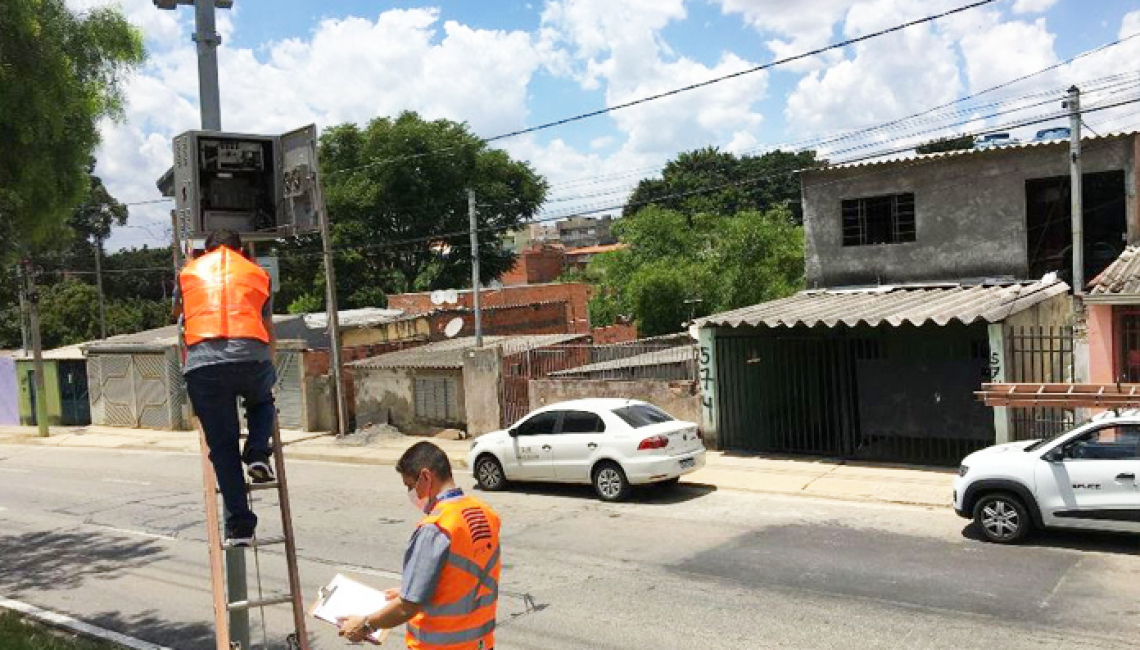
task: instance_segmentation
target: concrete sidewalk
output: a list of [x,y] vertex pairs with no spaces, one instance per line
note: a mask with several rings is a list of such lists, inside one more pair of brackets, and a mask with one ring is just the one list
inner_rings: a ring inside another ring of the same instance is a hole
[[[926,506],[949,507],[954,472],[946,469],[905,467],[849,463],[827,460],[776,458],[709,451],[705,468],[684,477],[684,482],[725,489],[859,501],[898,503]],[[340,441],[328,434],[281,430],[287,458],[361,464],[393,465],[410,444],[426,439],[436,443],[447,452],[454,466],[465,469],[469,442],[407,436],[389,433],[353,434]],[[52,427],[50,437],[39,438],[35,427],[2,425],[0,429],[0,445],[15,444],[62,447],[199,453],[197,433],[92,426],[82,427]]]

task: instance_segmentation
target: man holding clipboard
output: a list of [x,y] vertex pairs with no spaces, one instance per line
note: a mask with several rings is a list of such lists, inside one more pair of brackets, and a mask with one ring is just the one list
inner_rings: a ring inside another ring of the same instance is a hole
[[447,455],[434,444],[424,441],[409,447],[395,466],[409,492],[408,496],[413,506],[425,514],[412,537],[405,554],[401,588],[386,593],[389,603],[371,614],[338,619],[339,635],[353,642],[366,640],[380,630],[407,624],[406,644],[410,650],[493,650],[500,567],[499,517],[490,507],[456,487]]

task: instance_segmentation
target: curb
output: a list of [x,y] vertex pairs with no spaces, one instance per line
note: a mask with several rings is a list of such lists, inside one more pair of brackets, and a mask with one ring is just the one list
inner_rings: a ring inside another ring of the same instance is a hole
[[145,641],[83,622],[69,616],[50,611],[22,602],[8,599],[0,598],[0,608],[11,610],[49,626],[69,631],[85,637],[116,644],[134,650],[173,650],[175,649]]

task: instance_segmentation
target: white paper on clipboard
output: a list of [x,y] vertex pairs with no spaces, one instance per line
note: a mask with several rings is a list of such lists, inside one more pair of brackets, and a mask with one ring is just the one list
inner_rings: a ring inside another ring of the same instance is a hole
[[[389,601],[382,591],[364,585],[341,574],[337,574],[327,585],[319,589],[317,599],[309,613],[316,618],[336,625],[338,619],[353,616],[362,616],[371,614],[383,608]],[[377,644],[383,643],[389,630],[378,630],[369,636],[369,640]]]

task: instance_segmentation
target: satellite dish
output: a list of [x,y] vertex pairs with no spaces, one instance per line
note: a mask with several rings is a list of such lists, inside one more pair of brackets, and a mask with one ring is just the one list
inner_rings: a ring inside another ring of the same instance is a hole
[[699,340],[699,328],[695,323],[688,328],[688,333],[691,338],[695,340]]
[[430,297],[432,304],[437,305],[443,304],[446,300],[446,293],[441,290],[436,290],[431,292]]
[[454,304],[458,302],[458,291],[454,289],[449,289],[444,292],[444,302]]
[[445,327],[444,332],[445,336],[449,338],[453,338],[458,335],[464,326],[464,321],[461,317],[457,317],[449,321]]

